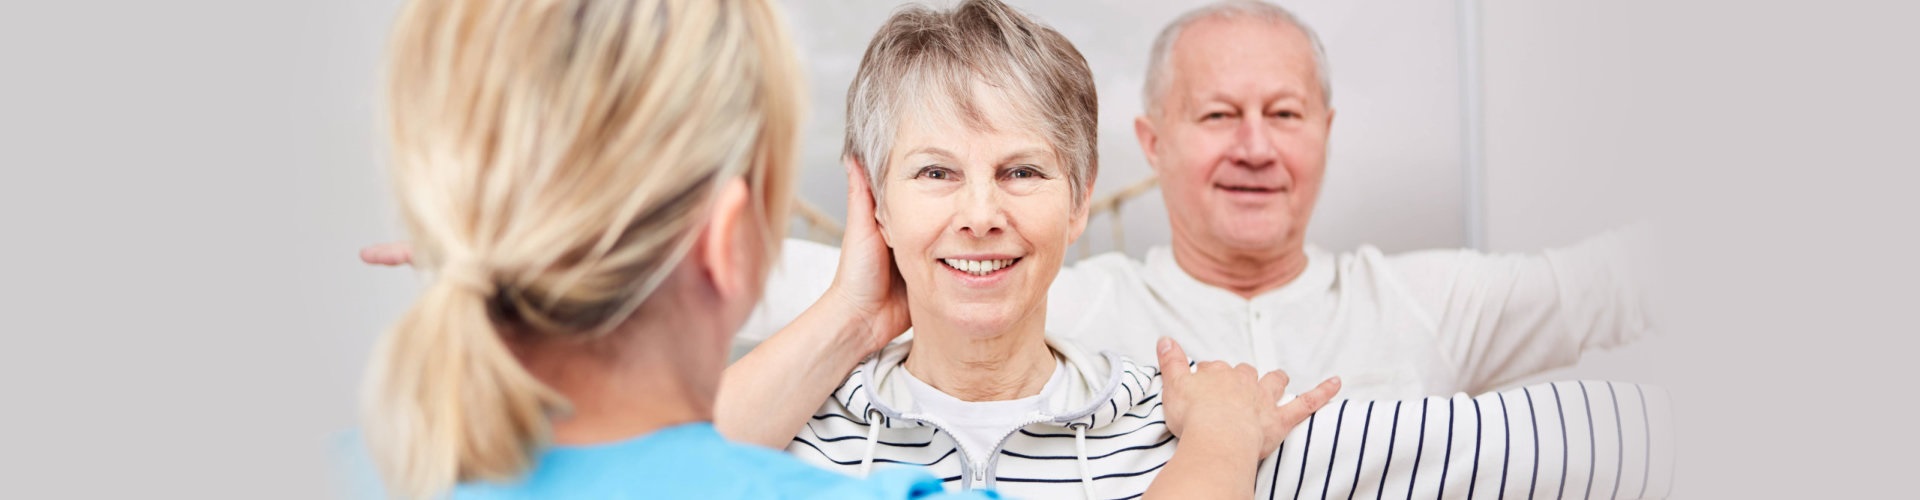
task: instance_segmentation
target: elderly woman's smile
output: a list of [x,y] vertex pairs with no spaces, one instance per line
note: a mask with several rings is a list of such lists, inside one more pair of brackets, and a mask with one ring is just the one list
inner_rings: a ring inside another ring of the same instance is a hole
[[952,257],[939,259],[941,262],[958,272],[977,277],[986,277],[998,275],[1002,271],[1011,267],[1019,261],[1018,257],[999,255]]

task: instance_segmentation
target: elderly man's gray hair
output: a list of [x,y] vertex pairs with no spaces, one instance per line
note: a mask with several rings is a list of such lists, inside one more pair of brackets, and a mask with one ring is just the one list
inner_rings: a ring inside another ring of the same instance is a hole
[[1314,30],[1298,20],[1290,11],[1277,5],[1258,0],[1224,0],[1185,13],[1162,30],[1156,38],[1151,49],[1143,95],[1144,111],[1150,115],[1157,115],[1162,98],[1171,82],[1170,70],[1172,46],[1187,26],[1202,20],[1221,18],[1253,18],[1291,26],[1301,31],[1311,42],[1314,58],[1315,71],[1323,98],[1323,105],[1331,102],[1330,70],[1322,43]]

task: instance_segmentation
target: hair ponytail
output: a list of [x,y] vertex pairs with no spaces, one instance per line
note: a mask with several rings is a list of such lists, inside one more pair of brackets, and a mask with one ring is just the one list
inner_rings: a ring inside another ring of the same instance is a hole
[[783,233],[801,110],[800,73],[771,0],[409,0],[393,33],[387,104],[393,148],[393,183],[418,261],[440,275],[377,348],[365,390],[365,429],[375,463],[393,493],[412,497],[440,495],[463,480],[511,477],[529,468],[550,431],[549,415],[566,402],[527,371],[509,346],[531,348],[547,341],[593,340],[610,335],[664,284],[702,229],[706,208],[724,183],[744,178],[765,217],[758,220],[769,261]]
[[535,450],[547,439],[549,413],[564,408],[565,401],[526,371],[505,344],[489,313],[490,294],[443,276],[428,288],[396,327],[383,338],[374,356],[374,374],[366,391],[366,437],[391,493],[410,499],[440,494],[462,480],[508,478],[528,468]]

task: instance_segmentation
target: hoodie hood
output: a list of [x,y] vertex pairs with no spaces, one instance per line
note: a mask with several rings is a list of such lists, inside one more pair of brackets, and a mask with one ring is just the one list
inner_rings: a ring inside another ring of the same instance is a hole
[[[973,456],[955,439],[934,437],[950,429],[941,415],[922,414],[911,389],[897,375],[911,347],[911,339],[890,345],[857,366],[787,449],[823,467],[842,467],[857,477],[866,475],[877,462],[926,467],[945,481],[958,481],[964,491],[978,487],[999,488],[1003,458],[1018,462],[1017,471],[1005,477],[1018,496],[1041,498],[1105,498],[1145,492],[1156,470],[1172,457],[1174,437],[1165,429],[1158,367],[1141,366],[1114,352],[1089,353],[1070,342],[1049,338],[1045,342],[1060,364],[1055,376],[1065,375],[1045,393],[1047,398],[983,456]],[[1103,468],[1109,473],[1096,476],[1095,468]],[[1079,489],[1078,496],[1061,488]]]
[[[1158,369],[1144,368],[1114,352],[1090,353],[1071,343],[1048,338],[1045,343],[1059,358],[1069,372],[1065,386],[1047,401],[1045,415],[1035,415],[1036,423],[1068,428],[1100,429],[1138,407],[1159,404]],[[908,388],[891,381],[894,370],[901,370],[911,346],[910,339],[889,345],[857,367],[846,382],[831,397],[842,402],[856,422],[883,428],[926,426],[921,417],[901,410],[917,407]]]

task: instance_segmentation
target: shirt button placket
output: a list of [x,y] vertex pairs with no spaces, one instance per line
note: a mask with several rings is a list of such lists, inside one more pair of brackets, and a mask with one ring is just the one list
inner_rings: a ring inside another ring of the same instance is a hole
[[1262,315],[1254,303],[1249,302],[1246,326],[1246,351],[1249,355],[1251,363],[1260,367],[1267,366],[1259,348],[1258,331]]

